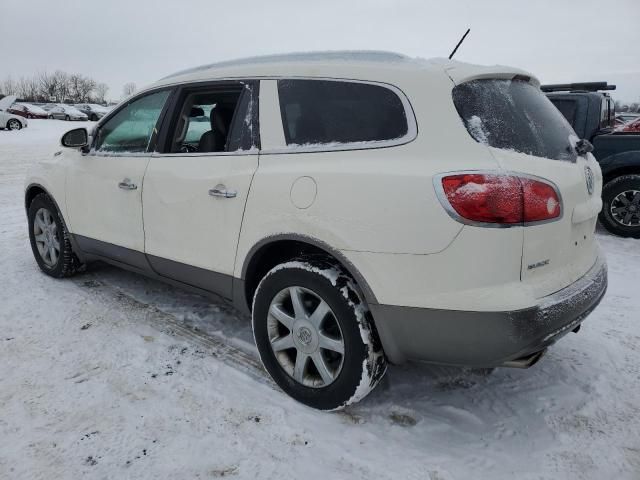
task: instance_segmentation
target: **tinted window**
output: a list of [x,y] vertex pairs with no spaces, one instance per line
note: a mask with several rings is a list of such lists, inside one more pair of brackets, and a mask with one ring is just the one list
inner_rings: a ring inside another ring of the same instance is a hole
[[391,90],[381,86],[350,82],[315,80],[280,80],[278,84],[281,112],[287,145],[300,145],[380,141],[396,139],[407,134],[408,126],[404,107],[399,97]]
[[98,152],[116,152],[137,153],[146,152],[153,133],[169,93],[170,92],[166,90],[144,96],[133,101],[119,111],[103,125],[100,127],[95,147]]
[[501,80],[491,79],[472,81],[456,86],[453,91],[453,99],[457,110],[471,136],[478,142],[494,147],[552,159],[573,161],[577,157],[574,148],[575,133],[562,114],[538,88],[523,80]]

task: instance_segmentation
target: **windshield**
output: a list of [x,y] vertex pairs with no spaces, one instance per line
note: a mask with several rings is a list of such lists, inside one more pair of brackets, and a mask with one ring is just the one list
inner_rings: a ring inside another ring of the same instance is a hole
[[470,135],[477,141],[492,147],[519,152],[540,157],[558,160],[575,161],[577,156],[574,146],[577,139],[576,134],[560,112],[539,89],[524,80],[483,79],[471,81],[457,86],[453,89],[454,104]]

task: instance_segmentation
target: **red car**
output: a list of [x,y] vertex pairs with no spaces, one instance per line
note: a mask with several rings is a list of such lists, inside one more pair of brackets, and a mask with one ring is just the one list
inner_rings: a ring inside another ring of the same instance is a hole
[[23,103],[14,103],[8,110],[8,112],[24,117],[32,119],[36,118],[43,119],[47,119],[48,115],[45,110],[37,106],[29,104]]
[[637,118],[637,119],[627,123],[615,129],[616,132],[625,132],[640,133],[640,118]]

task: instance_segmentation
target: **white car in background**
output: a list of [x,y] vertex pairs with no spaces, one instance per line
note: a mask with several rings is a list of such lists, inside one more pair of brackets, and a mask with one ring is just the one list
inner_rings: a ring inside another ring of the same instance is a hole
[[27,120],[23,117],[8,112],[8,110],[14,103],[17,97],[12,95],[13,96],[7,96],[0,99],[0,129],[15,130],[19,130],[28,126]]
[[78,121],[84,121],[88,120],[88,116],[76,108],[72,106],[68,105],[58,105],[48,110],[48,119],[57,119],[71,121],[71,120]]
[[374,388],[386,371],[386,364],[412,360],[473,367],[527,367],[535,364],[550,344],[579,327],[605,294],[608,270],[595,235],[602,180],[600,168],[589,149],[540,90],[538,79],[521,70],[500,66],[483,67],[451,61],[425,61],[385,52],[333,52],[284,55],[226,62],[177,73],[134,95],[97,123],[90,135],[84,127],[66,132],[56,156],[46,155],[27,178],[24,198],[33,254],[42,272],[57,278],[73,275],[83,263],[101,260],[202,293],[223,296],[252,316],[254,337],[265,369],[285,392],[307,405],[324,410],[337,409],[361,399]]

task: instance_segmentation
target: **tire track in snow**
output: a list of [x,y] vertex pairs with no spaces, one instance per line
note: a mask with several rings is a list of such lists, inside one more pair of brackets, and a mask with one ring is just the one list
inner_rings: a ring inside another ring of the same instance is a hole
[[151,327],[173,337],[178,337],[204,350],[208,354],[257,381],[279,392],[279,390],[265,372],[260,361],[249,353],[230,344],[225,337],[203,332],[195,328],[191,328],[182,324],[172,315],[161,310],[153,305],[141,302],[118,287],[104,282],[90,274],[84,274],[71,280],[93,299],[105,304],[107,308],[116,303],[126,311],[136,312],[138,317]]

